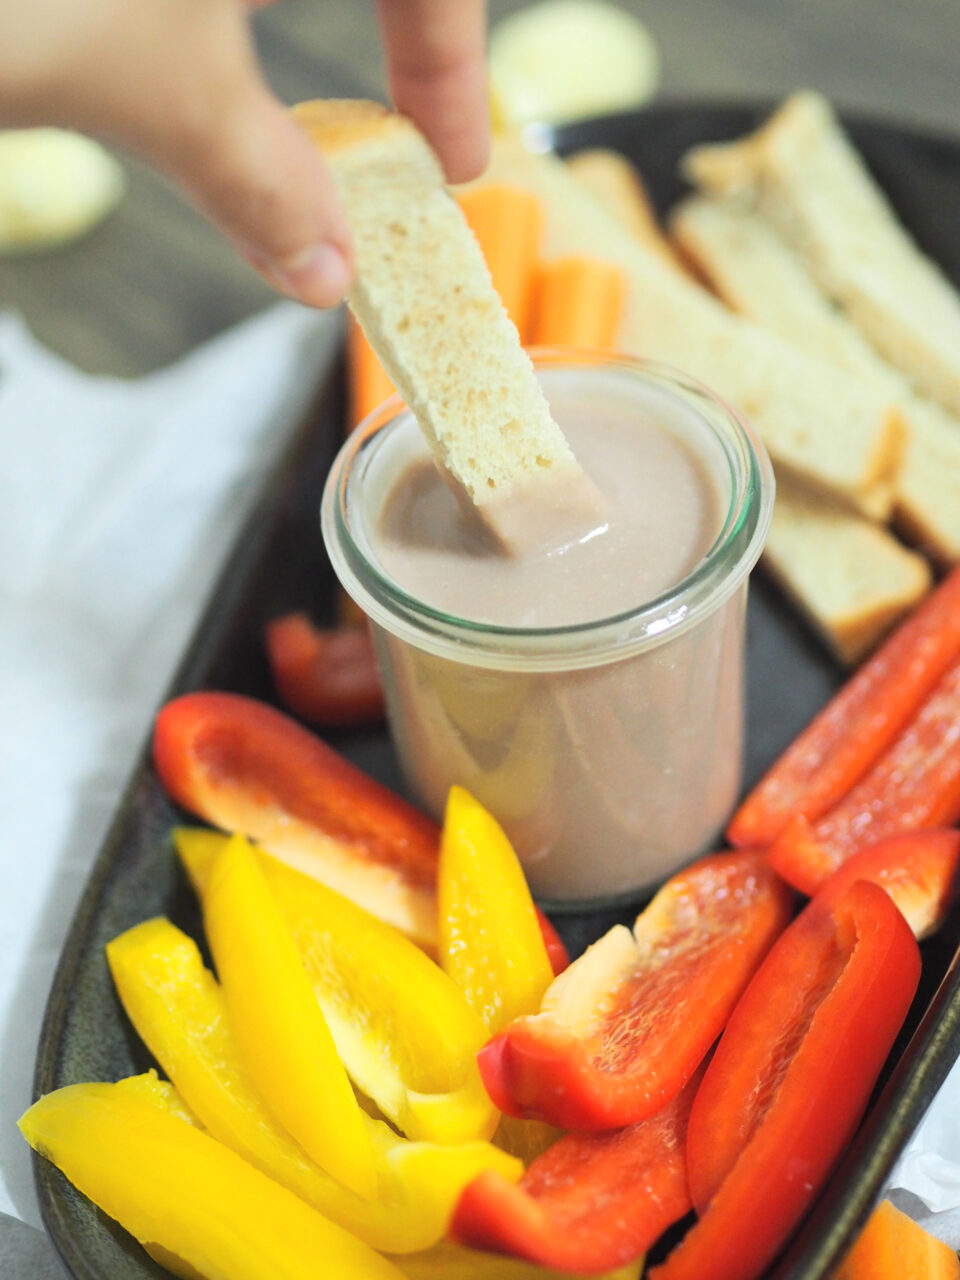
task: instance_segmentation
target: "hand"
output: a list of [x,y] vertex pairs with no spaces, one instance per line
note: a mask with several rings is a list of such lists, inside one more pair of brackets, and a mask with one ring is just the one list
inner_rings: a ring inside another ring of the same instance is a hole
[[[94,134],[134,151],[173,176],[249,262],[276,288],[313,306],[333,306],[348,288],[351,271],[351,238],[331,178],[317,152],[265,84],[254,56],[246,15],[236,0],[21,0],[0,0],[0,126],[55,124]],[[474,177],[485,164],[488,136],[484,50],[485,0],[378,0],[393,102],[416,122],[436,148],[451,182]]]

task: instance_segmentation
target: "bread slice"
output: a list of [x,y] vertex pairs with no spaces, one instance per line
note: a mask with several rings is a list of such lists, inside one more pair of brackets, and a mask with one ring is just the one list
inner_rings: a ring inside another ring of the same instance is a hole
[[611,149],[597,148],[580,151],[566,159],[566,168],[576,181],[619,221],[646,248],[663,258],[670,265],[683,270],[683,265],[661,227],[649,195],[637,170],[623,155]]
[[805,258],[818,284],[845,312],[882,356],[900,370],[918,392],[960,415],[960,297],[935,263],[923,254],[899,222],[891,206],[840,127],[829,103],[817,93],[794,94],[755,135],[735,143],[694,148],[685,159],[685,170],[700,188],[716,194],[751,192],[760,211]]
[[843,662],[853,664],[873,648],[898,619],[919,602],[931,586],[931,572],[925,559],[904,547],[885,530],[779,476],[777,498],[762,563]]
[[671,230],[679,245],[724,301],[737,311],[762,324],[816,356],[833,361],[900,404],[910,432],[895,490],[896,519],[907,534],[943,565],[960,560],[960,421],[932,402],[916,396],[903,376],[886,363],[842,312],[838,311],[815,284],[802,259],[787,245],[772,226],[739,197],[696,197],[686,200],[672,213]]
[[596,514],[597,497],[552,418],[530,362],[492,284],[483,256],[457,205],[446,190],[439,162],[411,122],[371,101],[315,101],[294,108],[295,118],[322,150],[331,167],[354,237],[356,275],[348,301],[385,369],[418,420],[438,462],[455,489],[507,550],[552,536],[555,524],[567,526]]
[[890,503],[890,484],[898,470],[904,437],[902,417],[895,405],[829,363],[809,357],[762,328],[734,315],[709,293],[645,247],[575,181],[556,157],[531,154],[513,139],[496,142],[488,179],[513,182],[539,195],[546,213],[542,252],[546,258],[586,252],[614,261],[625,270],[628,286],[619,344],[624,351],[670,364],[702,380],[742,412],[754,426],[776,464],[843,503],[872,514]]

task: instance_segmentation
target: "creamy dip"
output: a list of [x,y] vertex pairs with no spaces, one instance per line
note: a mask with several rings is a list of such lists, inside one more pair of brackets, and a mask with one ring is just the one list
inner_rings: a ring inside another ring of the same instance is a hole
[[723,513],[716,483],[686,440],[654,419],[632,420],[614,405],[560,424],[583,468],[606,501],[602,523],[573,529],[559,544],[508,556],[490,543],[452,494],[427,455],[409,463],[397,478],[387,498],[374,540],[377,558],[390,577],[417,599],[460,618],[519,628],[569,625],[610,617],[655,598],[686,576],[709,549],[721,528]]
[[[741,761],[743,709],[742,665],[746,570],[743,553],[732,553],[708,579],[717,599],[686,624],[687,595],[655,616],[662,621],[639,647],[630,613],[688,579],[725,529],[734,485],[731,454],[695,399],[628,369],[608,379],[591,370],[549,371],[549,404],[581,464],[607,501],[603,523],[575,529],[561,542],[521,556],[505,557],[475,532],[434,468],[412,415],[396,421],[365,452],[348,485],[350,525],[369,573],[439,612],[451,641],[438,644],[401,601],[371,611],[393,736],[403,770],[417,799],[439,819],[451,784],[462,784],[493,812],[514,842],[536,896],[553,904],[594,904],[652,886],[713,842],[737,799]],[[477,624],[510,629],[501,640],[487,631],[482,645],[473,639]]]

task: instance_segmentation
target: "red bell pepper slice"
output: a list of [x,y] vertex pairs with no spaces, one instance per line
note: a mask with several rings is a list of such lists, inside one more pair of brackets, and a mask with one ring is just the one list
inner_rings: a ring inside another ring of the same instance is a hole
[[701,1073],[697,1073],[675,1099],[650,1118],[622,1129],[596,1133],[567,1133],[533,1161],[517,1185],[490,1171],[478,1176],[461,1194],[450,1228],[455,1239],[476,1248],[513,1255],[558,1270],[590,1275],[620,1267],[643,1255],[666,1229],[688,1213],[692,1205],[687,1183],[684,1142],[689,1114]]
[[155,763],[162,782],[176,803],[223,828],[259,838],[263,827],[276,825],[279,818],[297,818],[349,847],[358,859],[393,867],[414,885],[433,886],[436,873],[438,829],[435,823],[365,774],[301,726],[267,705],[239,695],[216,692],[187,693],[166,705],[157,717],[153,746]]
[[947,673],[910,722],[862,780],[837,805],[815,823],[797,817],[776,840],[769,854],[771,863],[783,878],[805,893],[813,894],[836,868],[860,848],[891,836],[931,827],[951,825],[960,815],[960,662]]
[[728,827],[727,836],[736,847],[760,847],[770,845],[791,820],[800,815],[814,821],[838,803],[890,745],[951,666],[960,658],[960,571],[959,567],[926,599],[830,701],[784,753],[741,805]]
[[651,1273],[651,1280],[754,1280],[763,1273],[808,1208],[855,1129],[916,990],[920,972],[919,948],[901,913],[879,886],[858,880],[836,904],[811,903],[777,942],[740,1001],[709,1065],[692,1108],[687,1137],[688,1178],[692,1198],[701,1218],[662,1266]]
[[265,636],[268,659],[275,686],[283,704],[301,718],[322,727],[342,727],[366,724],[382,720],[384,713],[384,700],[372,637],[367,626],[318,630],[304,613],[293,613],[274,620],[267,625]]
[[792,895],[758,853],[730,852],[704,858],[668,881],[638,919],[633,932],[616,925],[548,989],[539,1014],[516,1019],[477,1055],[482,1077],[495,1104],[507,1114],[540,1119],[566,1129],[605,1129],[634,1123],[657,1112],[678,1093],[706,1055],[756,968],[789,919]]
[[[299,869],[313,875],[427,946],[437,945],[436,881],[440,835],[437,824],[361,771],[296,722],[267,705],[242,696],[217,692],[196,692],[174,699],[157,715],[153,743],[154,762],[163,785],[177,804],[228,832],[240,832]],[[565,948],[549,921],[540,914],[541,927],[555,973],[568,963]]]
[[935,828],[892,837],[865,848],[848,859],[827,880],[817,894],[818,901],[832,903],[838,900],[855,881],[860,879],[872,881],[885,890],[900,910],[917,939],[928,937],[939,929],[957,897],[960,862],[960,830]]

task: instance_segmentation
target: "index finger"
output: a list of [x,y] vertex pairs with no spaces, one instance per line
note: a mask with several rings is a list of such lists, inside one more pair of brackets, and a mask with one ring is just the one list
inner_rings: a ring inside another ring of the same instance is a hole
[[486,0],[378,0],[379,19],[387,56],[388,83],[395,106],[414,121],[434,147],[451,182],[464,181],[477,176],[486,164],[489,148],[489,118],[485,56]]

